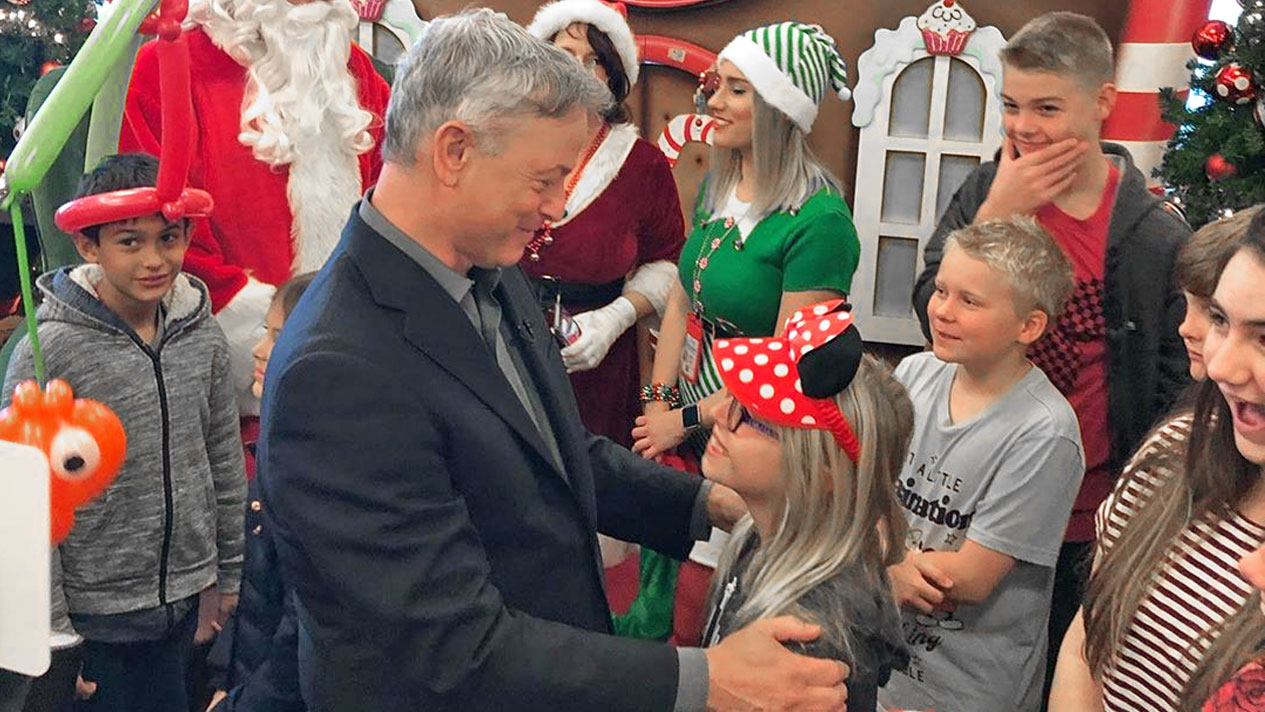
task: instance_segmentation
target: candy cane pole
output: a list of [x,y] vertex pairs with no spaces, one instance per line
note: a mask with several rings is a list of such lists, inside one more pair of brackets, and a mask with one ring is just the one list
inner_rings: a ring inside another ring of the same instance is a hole
[[670,166],[675,166],[681,151],[686,143],[697,142],[711,144],[713,131],[715,127],[715,120],[709,116],[693,114],[675,116],[664,129],[658,140],[658,147],[666,156]]
[[1102,138],[1125,146],[1144,175],[1153,183],[1152,170],[1160,165],[1167,141],[1176,128],[1162,121],[1158,93],[1160,87],[1179,87],[1183,96],[1188,91],[1189,73],[1184,64],[1193,57],[1190,41],[1193,34],[1207,19],[1212,0],[1131,0],[1117,53],[1116,85],[1119,91],[1116,107],[1103,125]]

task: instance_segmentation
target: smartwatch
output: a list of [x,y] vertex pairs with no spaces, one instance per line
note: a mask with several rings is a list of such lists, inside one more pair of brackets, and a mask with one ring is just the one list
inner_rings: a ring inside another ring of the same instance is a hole
[[690,432],[700,427],[699,408],[696,402],[682,407],[681,409],[683,426],[686,432]]

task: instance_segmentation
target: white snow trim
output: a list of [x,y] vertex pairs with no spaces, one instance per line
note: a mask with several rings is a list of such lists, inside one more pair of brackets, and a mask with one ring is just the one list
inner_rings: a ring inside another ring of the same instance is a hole
[[276,290],[273,286],[248,277],[248,283],[217,312],[216,318],[228,341],[232,376],[240,413],[247,415],[258,414],[258,401],[251,392],[253,382],[254,364],[252,352],[265,333],[264,321]]
[[718,54],[718,60],[729,60],[742,72],[764,100],[784,113],[807,134],[811,132],[812,125],[818,112],[818,106],[755,42],[743,35],[738,35]]
[[[858,57],[856,83],[853,93],[853,105],[852,124],[858,128],[864,128],[872,122],[877,108],[883,96],[883,87],[886,77],[902,70],[907,65],[928,56],[921,31],[916,27],[917,17],[906,16],[896,30],[882,28],[875,30],[875,43]],[[999,52],[1006,45],[1006,39],[995,26],[985,26],[977,29],[969,38],[960,58],[971,57],[975,59],[981,74],[994,79],[994,95],[1000,101],[1003,70]]]
[[643,264],[637,268],[626,282],[623,290],[624,294],[634,292],[642,295],[649,301],[660,319],[662,318],[672,286],[678,278],[677,263],[669,260],[661,260]]
[[637,128],[631,124],[619,124],[613,126],[586,166],[574,190],[567,200],[564,217],[552,224],[556,227],[564,225],[582,212],[603,193],[620,172],[638,137]]
[[574,23],[583,23],[595,26],[609,37],[619,56],[630,85],[636,84],[639,73],[639,62],[636,42],[632,31],[626,20],[618,11],[595,0],[557,0],[541,7],[527,28],[528,32],[539,39],[550,41],[558,32]]
[[[204,296],[203,291],[194,286],[189,277],[182,273],[175,276],[172,287],[162,299],[162,304],[165,314],[164,325],[192,315],[201,307]],[[97,287],[105,275],[99,264],[93,263],[86,263],[73,268],[68,275],[72,281],[96,299],[101,299]]]

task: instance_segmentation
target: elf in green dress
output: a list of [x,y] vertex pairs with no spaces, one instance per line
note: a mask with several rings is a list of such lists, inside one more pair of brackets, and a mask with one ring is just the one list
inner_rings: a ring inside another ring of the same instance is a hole
[[[653,459],[682,444],[682,456],[698,455],[707,440],[712,402],[722,387],[712,356],[713,338],[774,336],[795,309],[834,297],[847,297],[860,254],[860,243],[837,179],[813,154],[806,142],[819,107],[829,89],[847,101],[846,68],[833,40],[820,26],[786,21],[741,33],[726,46],[703,85],[709,112],[716,121],[710,171],[699,193],[692,228],[679,260],[680,281],[663,316],[651,385],[644,389],[645,414],[636,420],[634,451]],[[681,574],[681,585],[668,573],[676,564],[643,550],[642,590],[630,616],[670,617],[673,592],[677,587],[676,620],[667,624],[680,644],[697,644],[707,583],[726,535],[715,530],[710,541],[698,544]],[[625,619],[620,628],[630,632],[663,630],[665,625]]]

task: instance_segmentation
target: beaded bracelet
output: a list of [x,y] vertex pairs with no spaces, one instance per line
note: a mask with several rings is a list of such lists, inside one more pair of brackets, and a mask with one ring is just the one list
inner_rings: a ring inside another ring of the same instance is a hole
[[654,383],[654,384],[642,386],[640,393],[640,403],[645,404],[651,402],[664,402],[674,408],[680,404],[680,393],[678,387],[660,383]]

